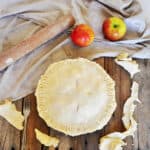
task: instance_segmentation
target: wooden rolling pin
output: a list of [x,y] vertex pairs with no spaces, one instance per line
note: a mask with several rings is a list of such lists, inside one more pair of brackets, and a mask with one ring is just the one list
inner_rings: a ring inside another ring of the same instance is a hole
[[21,58],[27,54],[31,52],[36,48],[43,44],[49,40],[53,39],[54,37],[62,32],[73,25],[75,22],[75,21],[72,15],[66,15],[62,17],[54,23],[51,24],[45,27],[25,40],[24,40],[15,46],[9,49],[5,50],[1,52],[0,53],[0,71],[4,69],[8,66],[13,63],[17,60]]

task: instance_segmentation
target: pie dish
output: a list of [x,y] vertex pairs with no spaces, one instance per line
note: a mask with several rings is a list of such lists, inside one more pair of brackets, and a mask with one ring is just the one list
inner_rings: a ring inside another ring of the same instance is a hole
[[83,58],[78,58],[76,59],[68,59],[51,64],[46,71],[39,81],[35,94],[37,99],[37,107],[40,117],[44,119],[48,126],[53,128],[68,135],[75,136],[82,134],[90,133],[103,128],[107,123],[110,119],[116,107],[115,92],[115,83],[112,78],[108,75],[102,67],[96,63]]

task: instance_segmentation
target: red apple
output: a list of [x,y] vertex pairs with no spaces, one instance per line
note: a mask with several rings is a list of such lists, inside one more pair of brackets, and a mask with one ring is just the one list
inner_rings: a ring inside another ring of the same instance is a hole
[[71,34],[71,38],[74,44],[78,45],[76,46],[84,47],[88,46],[93,42],[94,38],[94,33],[93,29],[89,26],[85,24],[81,24],[77,25],[74,29]]
[[125,36],[126,30],[126,26],[125,22],[121,19],[117,17],[109,17],[111,18],[107,18],[104,22],[102,28],[103,33],[105,38],[112,41],[116,41],[121,39]]

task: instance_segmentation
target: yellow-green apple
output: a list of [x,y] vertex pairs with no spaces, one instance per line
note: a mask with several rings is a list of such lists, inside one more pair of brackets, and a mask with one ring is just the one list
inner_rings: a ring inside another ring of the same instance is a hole
[[108,18],[105,20],[104,21],[102,28],[103,33],[105,38],[112,41],[116,41],[121,39],[125,36],[126,30],[126,26],[125,22],[121,19],[117,17],[112,17]]
[[94,33],[93,29],[88,25],[84,24],[81,24],[77,25],[74,29],[71,34],[71,38],[74,44],[75,44],[81,47],[85,47],[90,45],[93,41],[95,36]]

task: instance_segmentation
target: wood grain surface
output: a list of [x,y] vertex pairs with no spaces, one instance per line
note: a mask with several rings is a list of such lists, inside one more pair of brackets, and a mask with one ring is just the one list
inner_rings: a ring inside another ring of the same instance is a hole
[[[94,132],[95,133],[80,136],[76,137],[70,137],[65,135],[50,128],[48,128],[44,121],[39,117],[36,108],[36,100],[33,94],[28,96],[25,98],[16,102],[17,108],[21,111],[25,113],[28,105],[30,108],[30,112],[29,116],[25,125],[26,127],[25,131],[20,132],[16,129],[7,123],[4,119],[0,118],[0,150],[23,150],[21,149],[30,150],[98,150],[98,146],[99,138],[104,135],[111,132],[116,131],[125,131],[121,120],[122,114],[123,106],[127,98],[130,94],[130,87],[132,82],[129,77],[128,73],[123,70],[122,68],[115,64],[112,58],[101,58],[96,60],[96,62],[103,66],[105,69],[116,82],[116,92],[117,108],[111,119],[107,125],[102,130]],[[138,60],[139,65],[140,63],[141,72],[135,76],[135,80],[140,84],[139,96],[142,103],[137,106],[135,113],[135,117],[138,123],[138,129],[134,139],[130,137],[127,138],[126,141],[128,145],[124,147],[124,150],[150,150],[150,102],[150,61],[146,60]],[[50,135],[55,136],[60,138],[60,143],[57,149],[45,147],[38,142],[35,137],[34,128],[37,128],[46,133]],[[25,142],[22,141],[23,135],[27,136]]]

